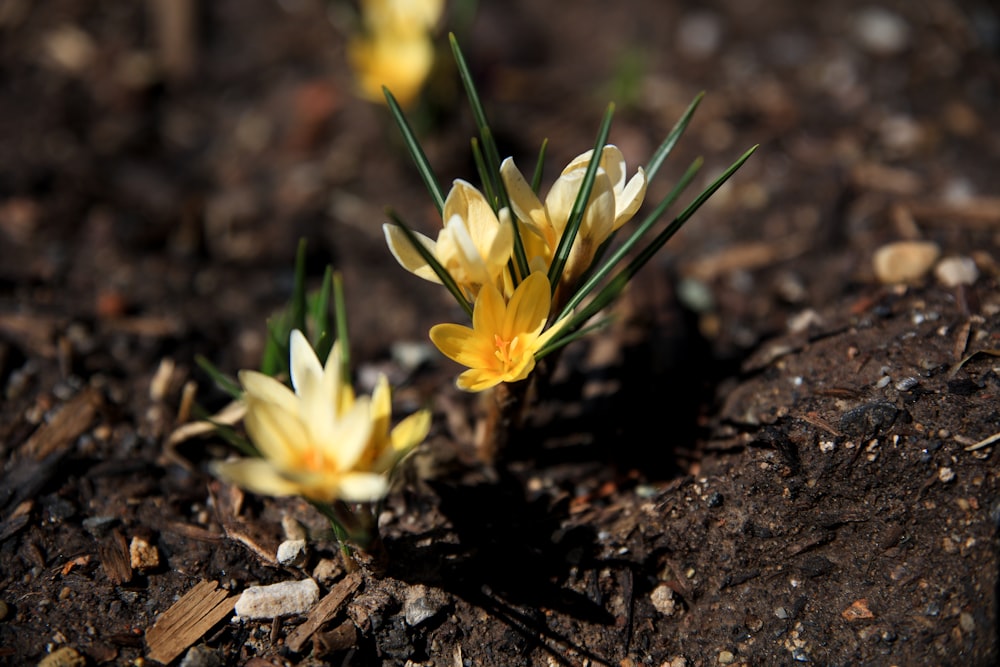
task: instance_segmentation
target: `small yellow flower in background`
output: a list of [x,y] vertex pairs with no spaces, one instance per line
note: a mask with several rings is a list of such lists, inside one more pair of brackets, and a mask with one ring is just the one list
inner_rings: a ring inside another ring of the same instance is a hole
[[550,313],[550,283],[544,272],[535,272],[518,285],[508,303],[495,285],[485,285],[475,301],[472,328],[456,324],[439,324],[430,329],[430,338],[443,354],[469,369],[460,374],[455,384],[461,389],[474,392],[482,391],[503,382],[514,382],[525,379],[535,367],[535,355],[559,332],[560,322],[543,332]]
[[369,100],[384,103],[383,86],[389,88],[401,106],[410,106],[416,99],[433,66],[435,52],[430,35],[444,10],[444,0],[361,0],[361,10],[364,33],[351,40],[348,46],[348,57],[356,75],[360,93]]
[[353,502],[374,502],[385,496],[389,486],[388,474],[401,457],[425,438],[430,424],[430,415],[425,411],[412,415],[390,431],[391,405],[387,380],[381,379],[373,397],[355,397],[353,388],[341,379],[339,343],[334,345],[323,366],[303,334],[295,329],[290,336],[290,365],[293,390],[272,377],[256,371],[243,371],[238,375],[244,390],[246,432],[262,457],[213,463],[213,470],[220,478],[256,493],[274,496],[299,496],[326,504],[338,500]]
[[[599,247],[614,232],[632,218],[643,202],[646,189],[646,176],[641,166],[626,183],[626,164],[621,152],[615,145],[606,145],[602,151],[600,163],[585,213],[563,274],[563,282],[572,285],[590,266]],[[573,159],[564,169],[549,191],[543,204],[509,157],[501,164],[501,175],[516,215],[540,243],[525,242],[529,263],[540,257],[548,267],[569,221],[573,206],[593,154],[592,149]]]
[[[499,219],[482,193],[466,181],[460,179],[455,181],[445,201],[441,217],[445,222],[436,242],[417,232],[416,237],[444,267],[470,300],[475,299],[483,285],[500,285],[513,249],[514,233],[508,210],[502,209]],[[386,223],[383,227],[389,249],[402,267],[428,281],[441,282],[438,277],[398,226]]]

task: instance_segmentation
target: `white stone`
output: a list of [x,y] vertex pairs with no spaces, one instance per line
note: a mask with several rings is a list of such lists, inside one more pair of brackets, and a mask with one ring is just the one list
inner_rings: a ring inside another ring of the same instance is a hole
[[283,541],[279,544],[276,555],[278,562],[284,565],[298,565],[304,562],[306,557],[306,541],[303,539],[291,539]]
[[674,592],[667,584],[661,584],[654,589],[650,595],[651,602],[656,610],[665,616],[673,616],[677,610],[677,606]]
[[312,578],[299,581],[282,582],[265,586],[251,586],[244,591],[235,605],[235,612],[240,619],[269,619],[281,616],[301,614],[309,610],[319,600],[319,587]]
[[979,277],[979,272],[974,260],[968,257],[958,256],[942,258],[935,267],[934,272],[938,281],[948,287],[956,287],[960,285],[973,285]]

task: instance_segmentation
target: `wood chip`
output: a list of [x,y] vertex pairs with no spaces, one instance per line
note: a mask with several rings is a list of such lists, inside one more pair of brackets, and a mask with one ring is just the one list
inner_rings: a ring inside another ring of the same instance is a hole
[[219,622],[232,613],[237,598],[224,589],[218,589],[218,583],[211,581],[204,581],[199,583],[162,614],[151,628],[147,630],[145,636],[148,649],[147,658],[167,665],[171,662]]
[[348,597],[352,595],[362,583],[361,572],[355,572],[348,575],[334,586],[328,594],[313,608],[305,622],[300,625],[289,635],[286,644],[292,651],[298,652],[305,643],[322,625],[334,617]]
[[41,460],[54,452],[67,447],[89,428],[102,402],[100,393],[96,389],[88,388],[81,391],[62,407],[50,422],[40,427],[23,446],[22,453],[36,460]]
[[103,568],[110,581],[116,586],[131,580],[133,574],[128,546],[125,537],[116,529],[109,538],[101,542],[98,547],[98,554]]

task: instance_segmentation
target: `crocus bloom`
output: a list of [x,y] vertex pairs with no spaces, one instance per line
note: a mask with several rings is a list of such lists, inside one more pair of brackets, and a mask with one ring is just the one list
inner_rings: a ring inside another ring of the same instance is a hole
[[323,366],[303,334],[295,329],[290,337],[290,367],[293,390],[270,376],[254,371],[242,371],[239,375],[246,405],[245,425],[248,435],[262,456],[215,463],[212,468],[221,478],[256,493],[275,496],[300,496],[319,502],[331,502],[338,499],[353,502],[375,501],[383,497],[388,489],[389,454],[397,461],[396,453],[413,447],[426,436],[429,420],[426,415],[413,415],[389,433],[388,384],[380,384],[374,399],[355,397],[352,387],[341,379],[339,344],[335,344]]
[[373,101],[385,102],[382,87],[387,87],[403,107],[410,106],[416,99],[433,66],[434,50],[430,33],[444,10],[444,0],[361,0],[361,10],[364,34],[353,39],[348,46],[348,56],[356,74],[361,95]]
[[[499,219],[482,193],[466,181],[457,179],[445,200],[442,216],[445,223],[436,241],[416,232],[417,238],[443,266],[471,300],[479,293],[481,287],[486,284],[502,284],[502,278],[513,249],[513,226],[507,209],[501,210]],[[384,230],[388,246],[400,265],[418,276],[434,282],[441,282],[433,270],[396,225],[386,224]]]
[[484,390],[503,382],[515,382],[526,378],[535,366],[535,356],[553,337],[560,329],[559,323],[544,331],[551,305],[550,284],[544,272],[534,272],[517,286],[508,303],[495,285],[489,284],[484,286],[474,304],[472,328],[456,324],[439,324],[430,329],[430,338],[444,355],[469,368],[458,376],[456,383],[460,389],[476,392]]
[[[615,145],[606,145],[603,150],[591,194],[564,272],[563,282],[572,284],[590,265],[598,248],[615,231],[631,219],[642,204],[646,188],[646,178],[642,166],[626,183],[626,165],[621,151]],[[564,169],[549,191],[543,205],[510,157],[501,164],[501,174],[516,216],[533,235],[525,235],[525,245],[531,261],[540,257],[546,266],[550,263],[567,224],[594,150],[590,150],[573,159]]]

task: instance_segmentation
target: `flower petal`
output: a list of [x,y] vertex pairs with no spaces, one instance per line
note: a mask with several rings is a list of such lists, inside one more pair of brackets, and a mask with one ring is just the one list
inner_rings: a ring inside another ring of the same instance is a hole
[[[440,279],[414,247],[399,226],[389,223],[382,225],[387,244],[392,254],[403,268],[427,280],[440,283]],[[430,252],[436,256],[436,242],[419,232],[414,232],[416,237]]]
[[456,379],[456,386],[462,390],[472,392],[479,392],[497,385],[504,380],[499,373],[485,369],[479,368],[470,368],[459,375]]
[[244,421],[248,435],[263,457],[281,469],[289,469],[293,468],[303,452],[309,445],[309,437],[305,427],[295,413],[288,411],[278,404],[247,398],[247,411]]
[[336,497],[349,502],[374,502],[384,497],[388,491],[388,481],[384,475],[370,472],[349,472],[340,477],[337,481],[334,493]]
[[210,469],[213,474],[229,483],[258,494],[278,497],[299,495],[303,493],[302,487],[297,483],[283,477],[265,459],[253,459],[245,458],[231,461],[215,461],[210,464]]
[[334,432],[329,440],[316,443],[323,451],[330,461],[335,463],[337,471],[346,471],[354,467],[365,451],[369,444],[372,433],[372,427],[370,401],[368,397],[363,396],[358,398],[352,408],[344,414],[336,423]]
[[256,371],[248,370],[239,371],[238,377],[248,399],[253,399],[257,401],[272,403],[293,414],[298,414],[299,407],[299,401],[293,391],[284,384],[272,377]]
[[470,367],[481,366],[484,362],[484,358],[492,357],[494,346],[492,339],[476,333],[473,329],[462,325],[447,323],[433,326],[430,331],[430,337],[435,346],[447,357],[462,365]]
[[540,272],[536,272],[527,277],[516,289],[507,307],[502,327],[493,329],[499,333],[506,340],[511,340],[516,336],[529,335],[532,339],[541,332],[549,315],[551,304],[550,284],[546,275]]

